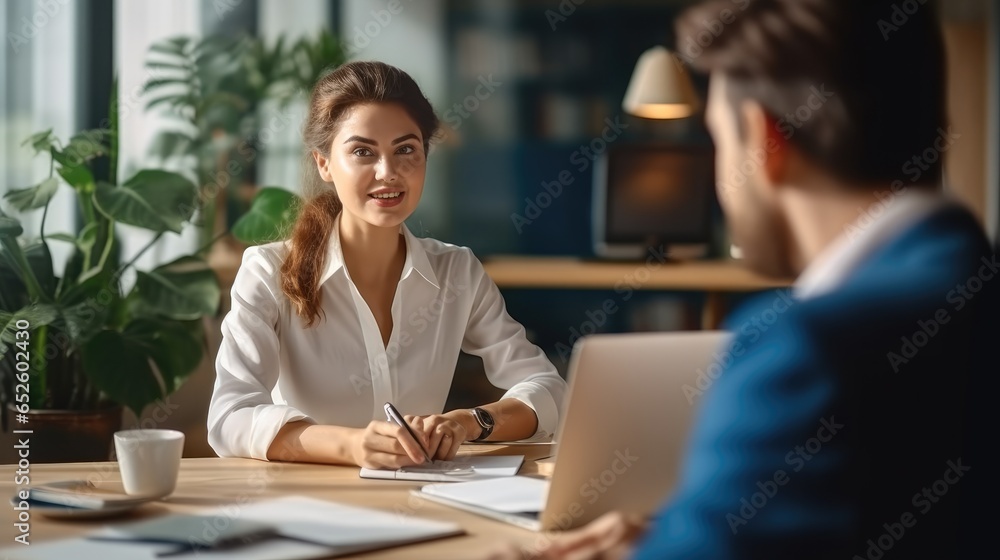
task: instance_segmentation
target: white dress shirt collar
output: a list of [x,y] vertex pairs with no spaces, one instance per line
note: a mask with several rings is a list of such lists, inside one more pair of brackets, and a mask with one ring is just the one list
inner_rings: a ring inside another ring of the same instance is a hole
[[892,193],[870,206],[815,258],[800,275],[794,285],[794,297],[801,300],[816,297],[832,291],[839,287],[869,255],[891,239],[947,203],[948,199],[939,193],[912,188],[898,193]]
[[[439,281],[429,261],[424,247],[416,239],[405,224],[400,224],[400,231],[405,237],[407,251],[400,280],[405,279],[415,272],[435,288],[440,289]],[[328,245],[324,270],[319,283],[323,284],[342,268],[346,271],[339,231],[340,215],[338,215],[335,221]]]

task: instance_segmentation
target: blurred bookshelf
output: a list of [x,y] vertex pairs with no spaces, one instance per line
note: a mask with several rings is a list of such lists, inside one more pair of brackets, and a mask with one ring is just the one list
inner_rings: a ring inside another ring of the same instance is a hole
[[[450,103],[441,110],[450,139],[448,180],[451,191],[452,241],[474,249],[478,255],[505,254],[591,256],[591,199],[593,160],[608,142],[667,141],[700,144],[710,142],[700,117],[675,121],[651,121],[625,115],[620,103],[639,54],[655,44],[673,44],[672,21],[678,9],[677,3],[588,1],[576,7],[567,15],[559,13],[560,4],[516,1],[466,2],[455,0],[447,2],[446,19]],[[572,180],[530,225],[518,229],[511,215],[524,214],[526,205],[541,192],[543,182],[553,181],[565,170]]]

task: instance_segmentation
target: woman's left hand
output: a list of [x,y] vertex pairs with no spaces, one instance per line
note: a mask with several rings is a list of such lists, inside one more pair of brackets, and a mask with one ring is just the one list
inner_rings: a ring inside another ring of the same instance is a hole
[[467,430],[458,422],[444,415],[438,415],[416,416],[408,415],[403,418],[414,429],[428,453],[431,460],[450,460],[455,457],[461,445],[467,439]]

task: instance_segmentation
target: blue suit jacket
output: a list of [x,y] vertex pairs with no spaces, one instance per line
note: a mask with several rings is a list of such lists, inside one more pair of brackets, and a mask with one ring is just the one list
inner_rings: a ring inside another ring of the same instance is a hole
[[973,218],[963,209],[950,207],[937,211],[875,250],[837,291],[789,305],[787,295],[765,294],[733,316],[727,327],[736,335],[722,356],[724,368],[703,394],[678,486],[638,548],[636,558],[894,559],[979,557],[990,548],[978,548],[982,536],[992,540],[1000,506],[990,479],[1000,475],[994,460],[997,422],[987,406],[995,401],[1000,347],[996,295],[1000,280],[996,257]]

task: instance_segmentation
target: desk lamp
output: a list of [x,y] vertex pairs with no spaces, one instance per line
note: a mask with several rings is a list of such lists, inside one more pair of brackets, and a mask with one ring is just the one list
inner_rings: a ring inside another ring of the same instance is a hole
[[675,119],[687,117],[693,114],[700,105],[689,76],[680,60],[664,47],[656,46],[645,51],[638,60],[626,91],[622,105],[626,112],[640,117],[654,119]]

